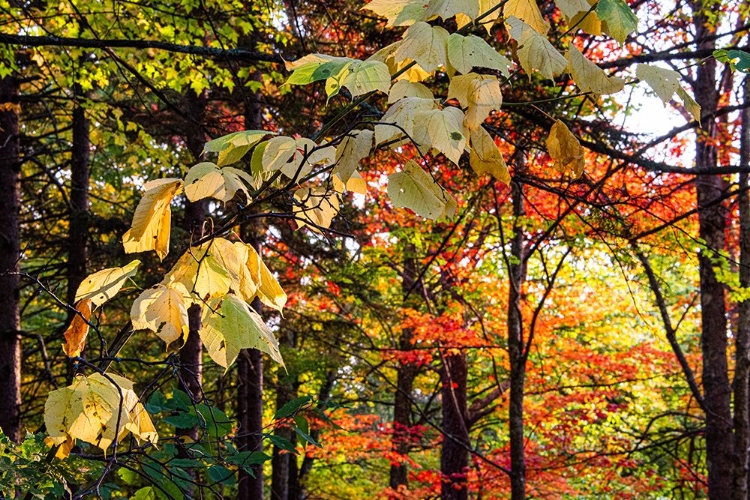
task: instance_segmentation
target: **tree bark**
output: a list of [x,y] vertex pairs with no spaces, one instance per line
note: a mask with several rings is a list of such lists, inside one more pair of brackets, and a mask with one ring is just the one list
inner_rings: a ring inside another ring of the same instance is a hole
[[[525,215],[522,184],[513,181],[511,188],[514,220],[513,233],[511,243],[511,258],[507,259],[509,274],[508,329],[508,344],[510,367],[509,425],[511,469],[511,500],[525,500],[526,484],[526,468],[524,446],[524,391],[527,354],[524,350],[523,318],[521,312],[521,292],[525,276],[525,260],[523,240],[523,229],[520,219]],[[519,150],[515,155],[517,173],[524,169],[524,154]]]
[[[401,455],[407,455],[410,450],[411,407],[413,383],[418,371],[417,365],[407,360],[398,364],[396,391],[394,399],[394,410],[392,444],[392,451]],[[415,284],[417,273],[415,257],[416,247],[412,244],[408,244],[404,249],[404,267],[402,275],[402,292],[405,302],[410,294],[421,295]],[[392,463],[390,471],[389,486],[396,491],[401,485],[408,486],[408,471],[405,463]],[[413,346],[411,341],[413,330],[409,328],[404,328],[399,339],[399,352],[409,352]]]
[[[727,356],[727,324],[724,286],[718,280],[713,268],[713,262],[724,248],[727,221],[725,207],[718,201],[727,189],[727,182],[719,175],[703,175],[696,179],[700,238],[706,243],[699,253],[699,267],[702,323],[701,340],[703,363],[702,375],[706,408],[706,422],[705,431],[709,497],[712,500],[724,500],[732,497],[732,474],[733,436]],[[693,87],[694,94],[702,112],[701,130],[696,141],[696,164],[708,168],[717,167],[717,154],[715,144],[717,131],[715,119],[711,117],[718,107],[718,93],[716,81],[716,59],[708,58],[698,66]],[[703,2],[690,0],[699,49],[714,49],[715,43],[710,37],[714,32],[703,6]]]
[[[296,491],[293,483],[296,481],[296,456],[274,445],[273,449],[272,460],[271,496],[272,500],[290,500],[290,491]],[[297,397],[298,381],[290,375],[278,371],[276,389],[276,406],[277,410]],[[293,443],[296,433],[288,426],[283,426],[276,429],[275,434]],[[294,336],[293,332],[287,332],[280,340],[280,344],[294,348]]]
[[[750,472],[748,452],[750,445],[750,421],[748,415],[750,380],[750,322],[750,300],[738,303],[738,317],[735,344],[734,411],[734,451],[732,492],[734,500],[748,500],[748,476]],[[739,200],[740,236],[740,262],[739,271],[740,287],[750,288],[750,195],[747,191],[748,187],[748,173],[740,173],[739,178],[740,189]],[[742,120],[740,142],[740,165],[750,165],[750,109],[746,108],[741,113]],[[745,102],[750,102],[750,76],[746,76],[743,84],[744,98]]]
[[20,413],[21,395],[20,390],[21,368],[20,318],[19,306],[20,294],[19,268],[20,252],[20,188],[21,170],[19,138],[18,97],[18,83],[12,76],[0,79],[0,428],[14,443],[20,440]]
[[[293,486],[297,489],[294,492],[290,486],[290,498],[294,500],[308,500],[308,491],[306,485],[306,480],[313,467],[315,458],[311,455],[305,455],[301,464],[297,478],[297,483]],[[317,402],[317,407],[322,410],[326,405],[330,398],[332,389],[336,379],[336,372],[332,370],[326,373],[326,379],[319,389]],[[320,435],[320,430],[316,428],[311,430],[311,437],[317,441]]]
[[[90,125],[83,108],[78,102],[73,110],[72,125],[72,150],[71,173],[70,207],[68,243],[68,256],[67,277],[68,281],[67,300],[68,304],[74,304],[76,291],[87,274],[88,246],[89,179],[90,139]],[[83,96],[80,86],[76,85],[75,92],[77,96]],[[69,321],[75,313],[70,312]]]
[[466,474],[468,470],[468,450],[470,446],[466,417],[467,411],[467,385],[468,365],[465,351],[461,350],[457,353],[445,353],[443,357],[442,382],[442,416],[443,438],[441,452],[441,473],[442,477],[441,492],[441,500],[468,500],[468,495]]

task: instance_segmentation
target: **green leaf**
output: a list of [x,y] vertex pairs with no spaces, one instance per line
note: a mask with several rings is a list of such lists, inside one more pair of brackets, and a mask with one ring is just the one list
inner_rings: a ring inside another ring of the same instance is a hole
[[746,52],[738,50],[732,50],[718,49],[713,52],[713,56],[720,62],[729,64],[732,71],[739,71],[743,73],[750,73],[750,54]]
[[438,66],[445,65],[447,61],[447,45],[449,37],[449,33],[443,28],[438,26],[432,26],[424,22],[417,22],[407,30],[402,41],[394,55],[396,60],[409,59],[413,60],[425,71],[429,73],[435,70]]
[[164,410],[167,400],[163,393],[159,391],[155,391],[151,396],[148,401],[144,406],[147,411],[152,414],[157,414]]
[[507,78],[511,77],[508,68],[512,64],[508,59],[501,55],[494,49],[483,39],[473,35],[465,36],[456,33],[450,35],[448,43],[448,58],[452,66],[462,74],[466,74],[470,72],[472,68],[477,67],[492,69],[500,71]]
[[344,70],[347,73],[341,85],[346,87],[354,97],[378,90],[388,94],[391,83],[391,76],[387,65],[380,61],[372,60],[370,61],[354,62]]
[[244,451],[231,456],[226,457],[226,462],[230,464],[245,467],[253,466],[262,464],[272,459],[272,457],[264,453],[257,451]]
[[196,407],[197,411],[201,416],[205,423],[201,423],[201,427],[205,427],[208,431],[210,436],[214,438],[221,438],[231,433],[234,425],[234,421],[230,420],[224,412],[215,407],[211,407],[205,404],[198,404]]
[[156,488],[149,486],[137,490],[135,494],[131,498],[131,500],[160,500],[164,498],[164,495]]
[[276,413],[274,416],[274,420],[278,420],[284,418],[294,415],[298,410],[312,401],[314,399],[310,396],[304,396],[292,400],[283,405]]
[[167,416],[162,419],[162,422],[172,426],[178,429],[187,429],[192,428],[198,425],[199,421],[198,417],[194,414],[186,413],[179,413],[181,414]]
[[252,130],[233,133],[223,136],[206,143],[204,147],[204,152],[219,152],[219,157],[216,164],[219,166],[230,165],[237,162],[264,137],[268,135],[275,135],[275,132]]
[[389,175],[387,192],[395,207],[405,207],[409,208],[419,215],[435,220],[445,215],[451,217],[455,209],[455,200],[441,189],[428,173],[413,161],[409,161],[404,167],[404,171]]
[[290,452],[295,454],[297,453],[294,445],[288,440],[282,437],[272,434],[266,436],[272,444],[279,448]]
[[638,22],[638,19],[625,1],[626,0],[599,0],[596,10],[596,13],[602,23],[602,27],[605,32],[621,44],[623,44],[628,35],[636,31]]
[[326,80],[340,73],[343,68],[353,62],[353,59],[344,57],[336,57],[323,54],[310,54],[286,65],[287,70],[294,71],[286,81],[285,85],[306,85],[313,82],[321,80]]
[[208,468],[208,475],[210,479],[216,483],[230,485],[235,483],[235,473],[229,469],[220,465],[214,465]]

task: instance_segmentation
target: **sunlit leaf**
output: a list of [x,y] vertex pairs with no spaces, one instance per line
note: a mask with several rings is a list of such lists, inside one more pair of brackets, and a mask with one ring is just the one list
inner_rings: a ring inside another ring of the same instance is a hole
[[222,262],[209,249],[212,242],[208,242],[198,247],[192,247],[182,255],[165,277],[162,283],[168,286],[176,282],[182,284],[191,294],[195,293],[198,298],[204,300],[225,295],[229,291],[232,281],[229,271],[225,268]]
[[511,180],[507,165],[500,151],[489,133],[484,128],[480,127],[471,131],[470,136],[471,147],[470,158],[470,164],[473,170],[479,175],[488,174],[509,185]]
[[429,0],[426,10],[424,14],[424,19],[430,19],[436,16],[446,20],[459,14],[463,14],[471,20],[475,20],[479,12],[479,6],[477,0]]
[[534,70],[538,70],[545,79],[553,79],[554,75],[563,73],[568,65],[567,59],[555,49],[546,36],[540,34],[528,25],[515,17],[505,19],[512,38],[516,40],[519,46],[517,54],[522,67],[526,73],[530,76]]
[[404,132],[410,136],[414,135],[414,120],[417,115],[422,112],[432,110],[436,108],[436,102],[432,99],[425,99],[417,97],[409,97],[400,100],[389,108],[374,129],[376,145],[403,137]]
[[203,320],[203,327],[200,332],[200,336],[211,358],[218,364],[226,369],[232,364],[239,354],[241,349],[250,348],[258,349],[269,354],[274,360],[283,365],[283,360],[278,349],[278,343],[270,329],[256,312],[252,310],[246,302],[233,294],[229,294],[222,300],[210,303]]
[[297,221],[299,228],[307,226],[312,230],[316,232],[320,232],[322,228],[329,228],[332,220],[337,215],[339,208],[339,203],[337,198],[335,192],[330,192],[323,188],[314,188],[302,187],[295,192],[294,197],[297,201],[293,208],[294,214],[298,217]]
[[266,305],[281,312],[287,300],[287,296],[278,282],[256,251],[252,246],[247,245],[247,266],[254,282],[257,286],[257,297]]
[[471,73],[467,75],[457,76],[451,79],[448,93],[448,97],[458,99],[462,107],[468,107],[464,122],[471,131],[480,127],[493,110],[499,110],[502,104],[502,96],[498,79],[492,75],[480,75]]
[[135,260],[124,266],[105,269],[92,274],[88,276],[82,281],[77,290],[75,298],[75,302],[87,299],[91,299],[94,307],[99,307],[117,294],[126,280],[136,274],[140,261]]
[[142,252],[151,250],[155,250],[161,261],[166,256],[169,250],[169,244],[171,224],[171,213],[170,204],[173,198],[181,191],[183,184],[182,179],[160,179],[148,182],[144,185],[145,193],[138,205],[134,214],[131,228],[123,236],[123,243],[126,253]]
[[510,75],[508,68],[512,64],[508,59],[501,55],[481,38],[473,35],[465,36],[455,33],[450,35],[448,43],[448,58],[452,66],[462,74],[466,74],[470,72],[472,68],[476,67],[492,69],[500,71],[507,79]]
[[373,147],[374,132],[369,130],[352,130],[342,141],[339,145],[336,150],[335,166],[332,173],[337,176],[342,182],[346,183],[355,171],[360,161],[369,155]]
[[186,176],[184,190],[188,199],[193,202],[206,198],[213,198],[223,202],[231,201],[238,191],[243,192],[246,201],[250,200],[250,195],[246,184],[253,184],[252,176],[241,170],[230,167],[219,168],[216,164],[209,162],[203,162],[195,165],[191,168]]
[[421,125],[415,128],[414,138],[421,150],[425,151],[431,147],[441,152],[449,159],[457,164],[464,150],[466,143],[466,138],[463,127],[464,113],[455,107],[447,107],[441,110],[432,110],[423,112],[416,115],[415,120]]
[[433,99],[434,97],[428,87],[418,82],[411,82],[407,80],[399,80],[393,84],[389,92],[388,103],[392,104],[403,98],[412,97],[417,97],[425,99]]
[[612,94],[618,92],[624,88],[625,80],[621,78],[608,76],[604,71],[595,64],[586,58],[572,43],[567,54],[567,58],[570,64],[571,72],[576,85],[584,92],[592,92],[598,94]]
[[584,150],[579,141],[562,121],[558,120],[552,126],[546,143],[549,154],[555,161],[554,168],[563,173],[571,173],[574,177],[578,177],[583,173],[585,161],[584,158]]
[[646,64],[638,64],[636,68],[636,76],[641,80],[645,81],[663,102],[666,105],[676,93],[689,113],[693,116],[695,120],[700,121],[700,107],[694,99],[685,91],[680,82],[681,78],[679,73],[672,70]]
[[628,5],[625,0],[599,0],[596,10],[597,17],[601,20],[603,31],[622,44],[629,35],[637,30],[638,19]]
[[186,338],[188,331],[188,317],[187,308],[190,301],[190,294],[185,285],[179,282],[173,282],[168,285],[158,284],[142,292],[134,302],[131,309],[131,319],[134,330],[144,329],[154,331],[166,344],[168,348],[172,342]]
[[455,201],[452,196],[442,190],[429,174],[413,161],[409,161],[404,167],[404,171],[395,173],[389,176],[387,192],[391,201],[395,207],[405,207],[424,217],[435,220],[443,216],[452,217],[455,211]]
[[503,13],[506,20],[511,17],[518,18],[533,29],[537,33],[541,35],[546,35],[549,30],[550,26],[543,18],[540,10],[537,4],[536,0],[508,0],[503,9]]
[[267,135],[276,135],[272,132],[259,130],[249,130],[229,134],[207,142],[204,147],[204,153],[209,152],[219,152],[216,164],[220,167],[233,164],[237,162],[249,151]]
[[387,18],[387,27],[400,26],[408,26],[423,18],[427,5],[424,0],[373,0],[360,8],[374,12],[379,16]]
[[89,329],[89,325],[92,309],[92,300],[87,298],[77,303],[76,308],[77,314],[74,315],[70,325],[64,334],[65,342],[62,347],[66,355],[70,357],[75,357],[80,355],[85,346],[86,339]]
[[443,28],[438,26],[433,26],[421,21],[408,28],[401,43],[393,56],[397,59],[412,59],[425,71],[429,73],[435,70],[438,66],[445,65],[447,61],[447,45],[449,37],[449,33]]

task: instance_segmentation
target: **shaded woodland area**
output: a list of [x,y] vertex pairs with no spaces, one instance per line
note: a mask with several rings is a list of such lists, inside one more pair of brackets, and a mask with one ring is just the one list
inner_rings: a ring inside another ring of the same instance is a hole
[[0,498],[124,498],[351,499],[699,498],[747,500],[750,475],[750,62],[747,2],[584,0],[450,0],[202,1],[125,0],[48,2],[0,1]]

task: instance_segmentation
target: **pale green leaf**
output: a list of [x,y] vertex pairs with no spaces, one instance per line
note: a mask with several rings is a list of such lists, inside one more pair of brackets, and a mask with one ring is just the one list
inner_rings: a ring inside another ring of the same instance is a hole
[[374,12],[379,16],[387,18],[387,27],[402,26],[408,26],[423,18],[427,5],[423,0],[373,0],[360,8]]
[[574,81],[581,91],[586,92],[592,92],[598,94],[613,94],[619,92],[624,88],[625,80],[621,78],[608,76],[605,72],[594,63],[586,58],[572,43],[568,51],[567,56]]
[[413,161],[409,161],[404,167],[404,171],[389,175],[387,192],[391,201],[396,208],[405,207],[424,217],[435,220],[443,216],[452,217],[455,211],[456,204],[452,196],[442,190],[427,172]]
[[78,302],[85,299],[90,299],[95,307],[99,307],[117,294],[126,280],[136,274],[140,261],[135,260],[124,266],[105,269],[92,274],[87,277],[82,281],[77,290],[74,302]]
[[411,82],[407,80],[397,80],[392,86],[389,91],[388,104],[392,104],[403,98],[410,97],[418,97],[424,99],[433,99],[434,97],[430,89],[423,84],[418,82]]
[[550,26],[543,18],[540,10],[537,4],[536,0],[508,0],[503,9],[503,13],[506,20],[511,17],[517,18],[524,22],[534,30],[537,34],[546,35],[549,30]]
[[457,164],[464,150],[466,143],[466,137],[463,130],[464,113],[455,107],[447,107],[441,110],[433,110],[420,113],[415,117],[415,121],[420,123],[420,127],[415,129],[414,139],[422,151],[426,151],[431,147],[442,153],[449,159]]
[[685,91],[680,82],[681,77],[679,73],[675,71],[646,64],[638,64],[636,68],[636,76],[641,80],[645,81],[649,86],[665,104],[671,100],[676,93],[680,99],[688,112],[693,116],[695,120],[700,121],[700,107],[694,99]]
[[508,59],[501,55],[481,38],[473,35],[465,36],[455,33],[450,35],[448,43],[448,57],[451,65],[459,72],[463,74],[469,73],[473,67],[478,67],[492,69],[500,71],[507,79],[510,75],[508,68],[512,64]]
[[337,176],[345,184],[355,172],[359,162],[370,154],[373,147],[374,132],[369,130],[352,130],[342,141],[336,149],[335,165],[332,174]]
[[440,66],[444,66],[447,62],[447,45],[449,37],[449,33],[443,28],[438,26],[432,26],[424,22],[418,22],[408,28],[400,44],[395,52],[394,57],[398,60],[409,59],[413,60],[425,71],[430,73]]
[[522,67],[526,73],[530,76],[534,70],[538,70],[545,79],[553,79],[554,75],[563,73],[568,65],[567,59],[555,49],[546,37],[540,34],[528,25],[515,17],[506,18],[506,23],[509,27],[511,37],[517,41],[519,46],[517,54]]
[[426,10],[424,14],[424,19],[430,19],[436,16],[446,20],[459,14],[463,14],[471,20],[475,20],[479,12],[479,5],[477,0],[429,0]]
[[[404,131],[412,137],[414,132],[414,120],[417,115],[422,112],[431,110],[436,108],[436,104],[434,99],[426,99],[418,97],[408,97],[398,101],[388,109],[384,115],[380,120],[379,124],[374,127],[376,145],[403,137]],[[400,143],[396,143],[391,146],[395,147]]]
[[391,76],[388,67],[385,63],[378,61],[360,61],[350,64],[344,71],[346,75],[341,85],[347,88],[353,96],[357,96],[378,90],[388,94],[391,82]]
[[470,132],[471,149],[470,156],[470,164],[473,170],[479,175],[489,174],[509,186],[511,179],[507,165],[495,142],[490,135],[484,128],[481,127]]
[[251,130],[232,133],[205,143],[204,153],[211,152],[219,152],[217,163],[219,167],[232,164],[237,162],[251,149],[267,135],[275,135],[274,132]]
[[603,31],[622,44],[623,44],[628,35],[636,31],[638,22],[637,18],[625,0],[599,0],[596,10],[596,13],[602,23]]

